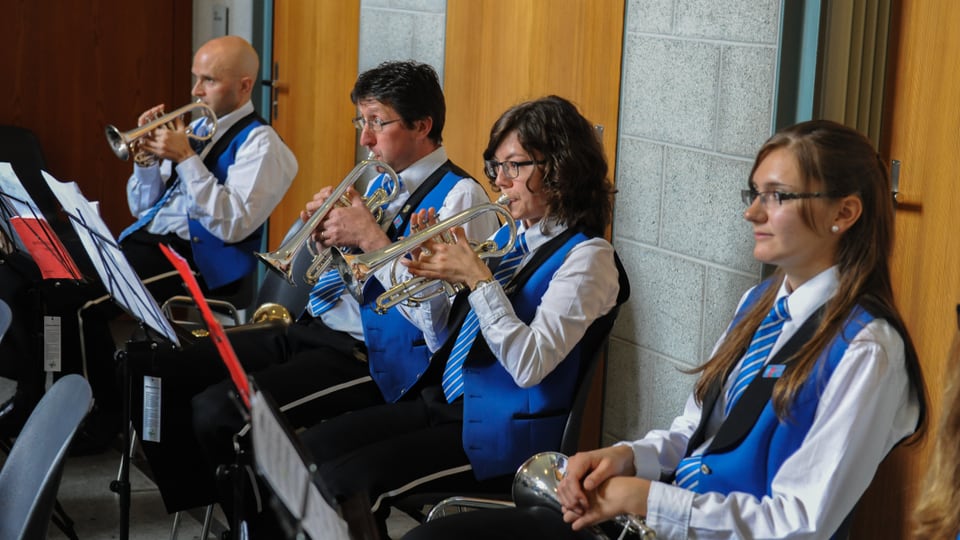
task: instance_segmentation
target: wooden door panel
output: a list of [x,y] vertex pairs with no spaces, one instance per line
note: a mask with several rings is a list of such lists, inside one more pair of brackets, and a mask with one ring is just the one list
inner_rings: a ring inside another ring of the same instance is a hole
[[885,134],[885,159],[901,160],[900,186],[902,203],[896,215],[896,240],[892,267],[895,295],[916,346],[927,384],[930,409],[930,427],[924,443],[897,449],[883,465],[881,471],[861,503],[854,529],[855,538],[909,538],[909,519],[928,462],[927,458],[941,413],[941,396],[945,376],[944,367],[951,338],[956,330],[955,306],[960,299],[960,235],[956,234],[956,217],[960,212],[956,158],[960,145],[960,56],[960,37],[953,27],[960,18],[960,2],[898,2],[891,19],[894,33]]
[[277,115],[272,124],[298,159],[299,171],[291,187],[272,215],[269,242],[271,249],[276,247],[307,201],[324,186],[339,184],[354,164],[356,132],[350,121],[356,113],[348,97],[357,75],[359,23],[359,0],[307,2],[291,0],[278,0],[275,5],[274,24],[274,56],[278,66]]
[[576,0],[449,0],[447,5],[446,58],[444,70],[444,87],[447,104],[447,121],[444,136],[450,158],[482,180],[482,152],[486,145],[491,125],[504,110],[517,103],[549,94],[557,94],[574,102],[588,119],[604,126],[604,142],[612,173],[615,161],[624,7],[624,0],[599,0],[587,2]]

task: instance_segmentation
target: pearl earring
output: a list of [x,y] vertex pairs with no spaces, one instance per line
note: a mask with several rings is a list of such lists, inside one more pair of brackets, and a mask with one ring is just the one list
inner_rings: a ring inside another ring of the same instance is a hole
[[837,233],[840,231],[840,227],[837,225],[835,224],[831,226],[831,230],[833,233]]

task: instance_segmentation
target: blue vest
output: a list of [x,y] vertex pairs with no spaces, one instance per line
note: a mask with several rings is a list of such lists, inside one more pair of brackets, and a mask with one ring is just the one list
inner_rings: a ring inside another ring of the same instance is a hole
[[[850,342],[874,317],[857,305],[847,319],[840,334],[832,340],[813,368],[810,378],[801,387],[792,404],[789,417],[783,422],[778,419],[774,410],[772,399],[768,400],[756,422],[739,444],[731,448],[714,448],[713,443],[704,454],[701,462],[710,469],[710,474],[701,474],[699,483],[694,491],[699,493],[714,492],[725,494],[736,491],[749,493],[758,498],[771,495],[771,483],[784,461],[799,448],[811,427],[821,394],[844,354]],[[738,318],[755,302],[759,294],[752,294],[738,314]]]
[[[366,281],[363,293],[364,302],[359,307],[363,327],[370,373],[387,402],[395,402],[407,392],[421,377],[429,366],[431,354],[420,330],[404,318],[397,309],[392,309],[382,315],[375,313],[376,299],[385,290],[377,278]],[[454,171],[448,171],[437,184],[422,200],[415,211],[441,207],[448,193],[464,176]],[[405,236],[410,235],[409,222],[401,233]]]
[[[514,473],[519,465],[533,454],[559,447],[578,381],[581,364],[581,349],[579,343],[569,354],[542,382],[530,388],[519,387],[490,351],[479,333],[463,366],[464,397],[462,443],[478,480]],[[577,232],[536,269],[522,288],[511,295],[511,302],[519,319],[528,325],[532,321],[545,291],[570,250],[576,245],[588,239],[586,235]]]
[[[257,263],[254,253],[260,249],[265,224],[244,240],[236,243],[227,243],[211,234],[196,219],[188,219],[193,258],[208,288],[213,289],[226,285],[244,277],[255,270]],[[237,151],[246,140],[253,129],[264,124],[259,119],[255,119],[238,132],[219,156],[207,156],[216,159],[211,171],[221,185],[226,181],[228,169],[235,161]]]

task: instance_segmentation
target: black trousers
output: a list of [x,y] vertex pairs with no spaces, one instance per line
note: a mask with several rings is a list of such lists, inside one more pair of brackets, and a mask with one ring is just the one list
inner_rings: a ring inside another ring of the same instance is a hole
[[512,476],[477,481],[462,445],[462,401],[447,404],[440,385],[421,386],[413,399],[351,412],[314,426],[301,434],[301,440],[318,465],[318,479],[325,491],[338,501],[345,501],[359,494],[366,494],[382,531],[392,498],[419,491],[442,492],[509,492]]
[[[404,535],[403,540],[488,540],[494,538],[502,540],[513,539],[536,540],[594,540],[598,537],[587,531],[574,532],[569,524],[564,523],[560,514],[556,510],[543,506],[535,506],[526,508],[510,508],[465,512],[451,515],[423,524]],[[618,538],[616,534],[609,538]]]
[[[247,421],[240,407],[230,396],[233,384],[213,343],[206,338],[180,351],[162,351],[139,365],[135,376],[148,375],[161,377],[160,442],[143,442],[143,448],[169,513],[215,502],[219,498],[215,473],[217,466],[235,462],[234,438]],[[319,320],[307,317],[284,331],[275,326],[249,326],[228,330],[227,334],[239,360],[261,390],[267,392],[280,407],[305,398],[306,402],[291,409],[287,417],[296,426],[310,425],[346,411],[384,403],[382,396],[369,376],[362,343],[343,333],[331,330]],[[134,401],[136,418],[141,420],[142,384]],[[324,393],[325,389],[351,382],[357,383],[340,391]]]

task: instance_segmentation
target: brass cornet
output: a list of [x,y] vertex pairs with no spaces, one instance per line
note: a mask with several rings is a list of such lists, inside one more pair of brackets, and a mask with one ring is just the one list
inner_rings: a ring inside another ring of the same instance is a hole
[[[557,493],[560,482],[564,477],[568,460],[567,456],[559,452],[543,452],[534,455],[520,466],[514,478],[512,489],[512,498],[517,507],[546,506],[562,512]],[[614,519],[618,526],[623,528],[620,538],[626,538],[629,533],[630,538],[655,539],[657,534],[642,519],[631,515],[618,515]],[[607,539],[608,537],[599,527],[595,527],[590,531],[597,539]]]
[[188,137],[200,141],[207,141],[215,135],[217,123],[216,113],[208,106],[198,101],[184,106],[169,113],[164,114],[143,125],[125,132],[121,132],[111,124],[105,128],[106,137],[113,152],[121,159],[127,161],[133,152],[136,163],[149,163],[149,153],[138,150],[142,138],[156,129],[164,126],[182,116],[198,114],[206,119],[207,133],[201,136],[192,133],[188,127],[187,133]]
[[391,181],[382,183],[386,188],[380,187],[363,200],[378,222],[383,218],[382,206],[396,198],[400,183],[396,172],[387,163],[374,159],[372,155],[367,159],[358,163],[300,229],[276,250],[268,253],[254,254],[271,268],[283,275],[291,285],[296,285],[292,273],[293,261],[305,244],[313,256],[311,264],[305,272],[304,281],[312,286],[329,267],[332,261],[331,252],[340,250],[332,247],[330,251],[322,250],[318,252],[314,249],[311,237],[314,231],[327,214],[336,206],[350,206],[349,199],[345,197],[347,189],[355,184],[367,167],[374,166],[381,168]]
[[[414,234],[379,250],[363,254],[346,254],[331,249],[334,262],[347,289],[358,302],[363,302],[363,288],[371,273],[391,262],[395,262],[427,241],[437,237],[449,242],[446,236],[449,229],[460,226],[487,212],[497,212],[510,228],[509,241],[502,247],[497,246],[496,242],[488,240],[474,246],[474,250],[480,258],[503,257],[512,250],[517,234],[515,222],[505,205],[507,198],[504,194],[496,203],[487,203],[475,206],[421,230]],[[414,306],[441,294],[454,295],[464,287],[460,284],[451,284],[438,280],[416,277],[398,283],[394,276],[392,286],[377,298],[375,311],[382,314],[395,305],[403,302]]]

